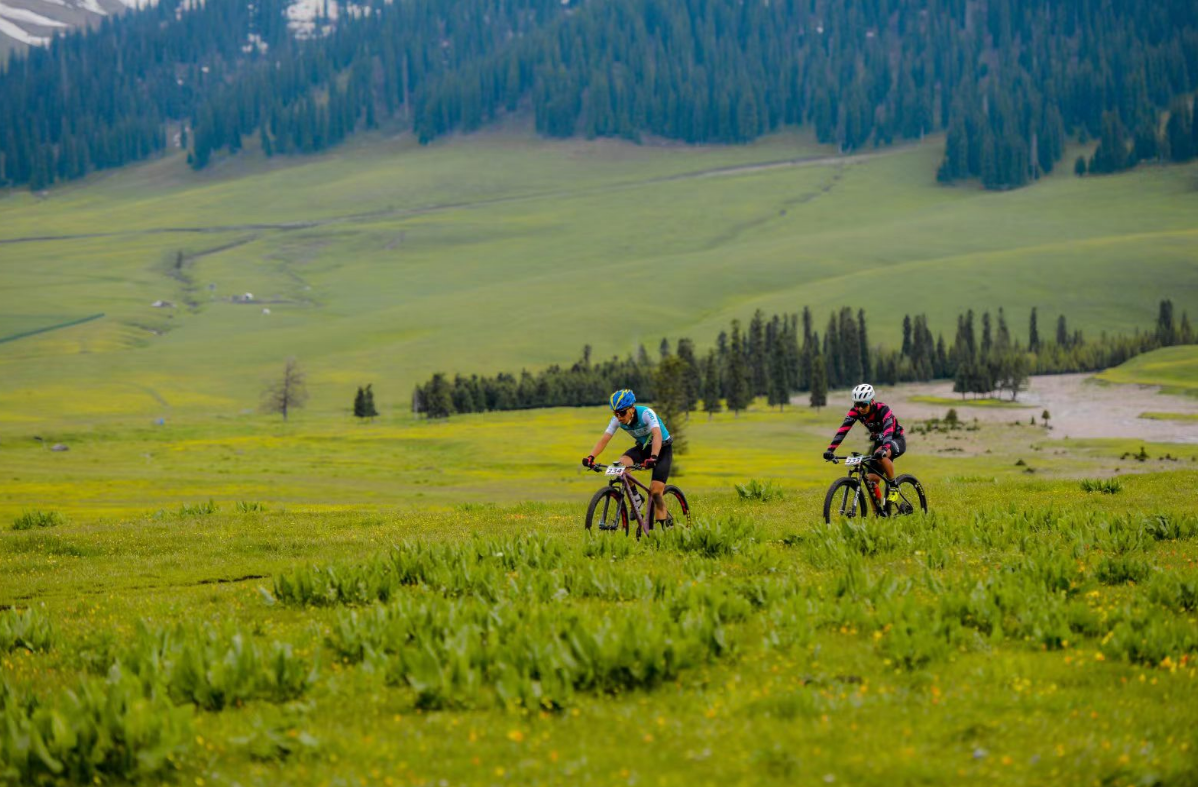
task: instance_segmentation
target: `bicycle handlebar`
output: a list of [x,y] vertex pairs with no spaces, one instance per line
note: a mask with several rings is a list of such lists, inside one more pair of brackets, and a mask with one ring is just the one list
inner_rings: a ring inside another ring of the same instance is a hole
[[[590,469],[595,472],[604,472],[609,467],[615,465],[607,465],[595,462],[590,467]],[[648,469],[638,463],[627,467],[630,470],[643,470]]]

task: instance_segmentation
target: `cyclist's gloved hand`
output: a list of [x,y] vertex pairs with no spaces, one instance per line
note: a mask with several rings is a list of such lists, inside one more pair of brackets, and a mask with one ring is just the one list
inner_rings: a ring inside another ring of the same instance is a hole
[[651,469],[656,466],[658,460],[658,456],[651,456],[642,462],[642,466],[647,469]]
[[829,449],[823,453],[823,457],[825,461],[832,461],[835,455],[833,450]]
[[593,455],[589,455],[582,459],[582,466],[589,468],[593,467],[595,459]]

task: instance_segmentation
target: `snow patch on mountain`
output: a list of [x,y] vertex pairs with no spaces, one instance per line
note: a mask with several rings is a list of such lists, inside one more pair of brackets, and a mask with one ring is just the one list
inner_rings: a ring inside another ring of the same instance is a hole
[[26,9],[9,7],[0,1],[0,16],[16,22],[24,22],[44,27],[52,27],[56,28],[67,27],[66,23],[55,20]]
[[48,44],[50,39],[45,37],[33,36],[29,34],[22,28],[4,18],[0,17],[0,34],[24,44],[32,46],[43,46]]

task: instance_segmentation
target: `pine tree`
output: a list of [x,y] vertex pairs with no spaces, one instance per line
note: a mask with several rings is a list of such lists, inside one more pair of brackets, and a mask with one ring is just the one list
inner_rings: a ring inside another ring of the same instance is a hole
[[1173,312],[1173,305],[1171,300],[1166,299],[1160,302],[1158,316],[1156,332],[1158,340],[1162,346],[1170,346],[1176,343],[1177,333],[1174,323]]
[[677,356],[684,362],[686,369],[686,401],[684,410],[688,413],[695,408],[702,394],[702,377],[701,370],[694,351],[694,344],[690,339],[683,337],[678,340],[676,347]]
[[789,400],[789,390],[788,386],[785,349],[781,341],[775,341],[771,352],[768,400],[769,405],[778,405],[781,412]]
[[435,373],[430,381],[424,394],[424,408],[428,418],[448,418],[454,411],[450,386],[443,373]]
[[827,404],[828,383],[825,362],[822,354],[816,353],[813,359],[813,368],[810,392],[810,406],[818,410]]
[[657,367],[654,377],[654,409],[663,420],[670,432],[674,452],[678,454],[686,453],[687,443],[685,434],[687,387],[687,371],[686,363],[676,355],[667,355]]
[[724,374],[726,407],[737,415],[751,403],[752,397],[748,368],[744,353],[744,347],[740,334],[740,325],[738,320],[733,320],[727,365]]
[[372,419],[379,415],[375,405],[372,388],[372,384],[368,384],[365,389],[364,394],[364,417]]
[[1037,311],[1036,307],[1032,307],[1029,324],[1029,342],[1028,349],[1032,352],[1039,352],[1040,348],[1040,341],[1037,323]]
[[353,404],[353,415],[357,418],[362,418],[366,417],[365,394],[364,389],[359,385]]
[[705,362],[703,396],[704,411],[708,413],[710,421],[714,413],[722,411],[721,396],[722,389],[718,359],[715,350],[709,352]]

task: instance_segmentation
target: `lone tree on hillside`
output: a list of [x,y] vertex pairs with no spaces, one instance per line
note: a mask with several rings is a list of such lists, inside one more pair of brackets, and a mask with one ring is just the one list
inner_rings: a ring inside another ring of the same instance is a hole
[[373,418],[379,416],[375,407],[373,398],[372,385],[368,384],[365,388],[359,386],[354,402],[353,413],[356,418]]
[[287,360],[282,378],[278,381],[269,385],[264,392],[262,406],[263,411],[272,414],[277,413],[281,414],[286,422],[290,410],[303,407],[308,397],[305,381],[305,374],[301,371],[297,360],[293,358]]
[[368,384],[365,389],[365,417],[372,419],[379,416],[379,414],[375,406],[372,388],[372,384]]

